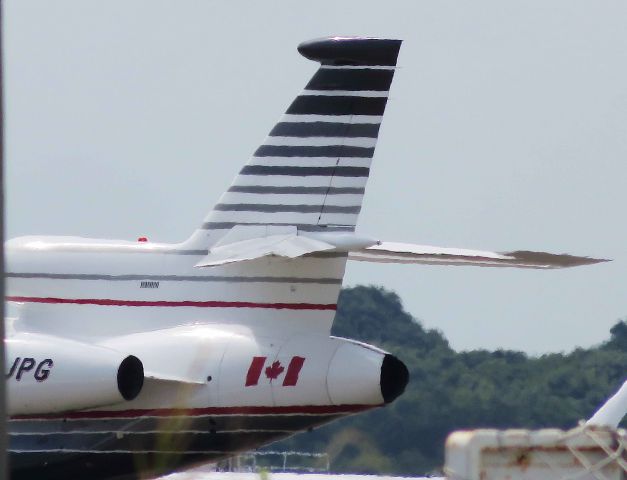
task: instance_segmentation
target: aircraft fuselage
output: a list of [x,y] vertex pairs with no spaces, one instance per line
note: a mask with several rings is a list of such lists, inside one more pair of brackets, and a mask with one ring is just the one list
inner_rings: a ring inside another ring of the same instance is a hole
[[[397,359],[374,347],[334,337],[315,327],[318,315],[333,313],[336,304],[324,287],[338,284],[313,275],[307,278],[285,277],[284,265],[273,266],[273,261],[262,260],[258,276],[250,264],[243,272],[231,266],[201,270],[193,267],[206,252],[190,252],[175,245],[27,237],[7,242],[7,299],[19,306],[19,318],[8,341],[8,363],[16,368],[7,373],[7,382],[16,395],[8,399],[14,413],[9,423],[11,460],[13,478],[65,478],[87,474],[91,478],[135,478],[137,472],[162,473],[183,466],[220,459],[240,451],[255,448],[346,415],[383,405],[401,393],[407,381],[407,370]],[[107,349],[136,357],[142,361],[145,378],[137,398],[108,405],[93,404],[81,380],[94,357]],[[64,397],[96,408],[67,410]],[[338,257],[301,259],[303,263],[326,262],[331,270]],[[45,378],[38,366],[46,360]]]

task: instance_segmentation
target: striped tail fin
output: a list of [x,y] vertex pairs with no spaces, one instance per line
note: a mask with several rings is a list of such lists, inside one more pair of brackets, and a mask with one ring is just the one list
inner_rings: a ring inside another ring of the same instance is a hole
[[394,72],[401,41],[365,38],[331,37],[302,43],[297,49],[304,57],[322,63],[319,69],[238,175],[200,227],[184,245],[191,248],[210,248],[236,226],[244,225],[294,227],[303,232],[354,231],[361,205],[381,122]]

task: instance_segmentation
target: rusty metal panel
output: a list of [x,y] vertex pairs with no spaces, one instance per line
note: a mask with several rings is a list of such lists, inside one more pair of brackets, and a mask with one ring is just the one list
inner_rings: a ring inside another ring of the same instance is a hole
[[572,430],[564,431],[555,429],[533,430],[482,430],[455,432],[448,437],[446,444],[446,455],[445,472],[449,480],[562,480],[576,478],[582,480],[625,480],[627,468],[627,458],[625,450],[627,443],[627,432],[607,427],[582,426]]

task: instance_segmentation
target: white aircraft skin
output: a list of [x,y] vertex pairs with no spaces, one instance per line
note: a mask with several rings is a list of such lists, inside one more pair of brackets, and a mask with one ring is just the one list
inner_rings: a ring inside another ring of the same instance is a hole
[[403,393],[409,374],[400,360],[374,346],[329,336],[347,260],[536,268],[557,268],[597,262],[586,258],[530,252],[497,253],[381,242],[354,232],[401,41],[334,36],[301,44],[299,52],[322,65],[196,232],[181,244],[84,239],[73,237],[22,237],[6,242],[7,300],[18,306],[19,315],[7,323],[6,341],[11,473],[13,479],[104,478],[129,479],[150,477],[253,449],[341,417],[385,405]]

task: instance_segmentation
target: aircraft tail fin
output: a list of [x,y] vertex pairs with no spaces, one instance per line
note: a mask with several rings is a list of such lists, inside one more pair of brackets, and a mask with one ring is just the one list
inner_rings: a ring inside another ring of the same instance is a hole
[[616,429],[627,413],[627,380],[625,380],[623,384],[615,394],[607,400],[604,404],[586,423],[587,425],[598,426],[610,426]]
[[361,205],[372,159],[394,72],[401,41],[354,37],[330,37],[304,42],[297,49],[302,55],[322,65],[240,172],[200,227],[186,243],[187,247],[198,249],[210,248],[236,226],[294,227],[301,232],[354,231]]

